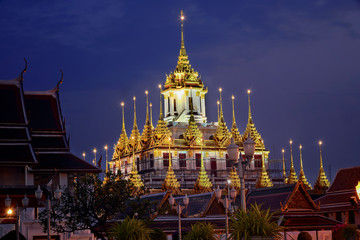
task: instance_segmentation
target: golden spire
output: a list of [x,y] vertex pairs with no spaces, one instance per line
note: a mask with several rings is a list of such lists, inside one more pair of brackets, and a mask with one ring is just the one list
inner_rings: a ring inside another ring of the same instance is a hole
[[162,190],[165,191],[170,191],[173,193],[177,193],[182,190],[180,190],[180,183],[177,181],[176,176],[173,170],[172,163],[170,148],[172,140],[171,137],[167,140],[169,140],[169,148],[168,152],[169,156],[169,161],[168,170],[164,181],[162,185]]
[[149,109],[148,96],[148,92],[147,90],[145,91],[146,97],[146,107],[147,111],[146,115],[146,119],[142,135],[141,136],[142,143],[144,148],[146,148],[151,138],[152,133],[152,129],[149,118]]
[[287,181],[287,179],[285,167],[285,160],[284,156],[285,152],[284,148],[282,148],[282,154],[283,168],[283,177],[285,184]]
[[293,161],[292,149],[292,145],[293,141],[291,139],[290,142],[290,148],[291,162],[291,166],[288,178],[287,184],[293,184],[297,182],[298,181],[294,166]]
[[239,192],[240,192],[241,188],[241,186],[239,176],[236,170],[235,166],[233,166],[230,171],[229,176],[229,180],[226,184],[225,187],[227,191],[231,190],[233,188]]
[[140,175],[139,175],[136,167],[135,158],[134,150],[133,149],[132,169],[129,178],[130,182],[133,184],[136,189],[138,189],[144,186],[144,185],[141,179]]
[[171,133],[167,126],[167,124],[165,120],[164,122],[162,111],[162,106],[161,89],[161,85],[159,85],[160,93],[160,110],[159,119],[156,128],[153,130],[152,139],[150,143],[150,146],[154,146],[163,145],[169,144],[169,140],[171,137]]
[[220,102],[218,99],[217,104],[217,112],[218,122],[220,122],[220,112],[219,108]]
[[186,56],[187,58],[186,49],[185,51],[184,37],[184,33],[183,28],[185,17],[183,13],[183,10],[181,10],[180,21],[181,19],[181,43],[180,54],[179,59],[180,61],[180,56]]
[[242,136],[242,141],[245,142],[250,132],[251,139],[256,143],[256,148],[258,149],[262,149],[263,145],[262,147],[263,144],[261,136],[258,131],[257,131],[252,119],[252,117],[250,105],[250,96],[251,90],[249,89],[247,90],[248,98],[249,111],[248,122],[246,128]]
[[220,98],[220,113],[218,125],[217,129],[214,135],[214,139],[218,146],[221,147],[225,147],[229,145],[230,143],[231,138],[231,134],[228,130],[228,129],[224,120],[222,106],[222,98],[221,94],[222,92],[222,88],[219,88]]
[[137,124],[136,115],[136,98],[134,95],[133,99],[134,103],[134,122],[132,132],[130,138],[130,142],[131,148],[136,148],[138,144],[140,139],[140,135]]
[[212,183],[211,183],[205,170],[203,158],[203,153],[202,149],[203,143],[203,139],[201,139],[201,166],[199,174],[197,180],[194,185],[194,190],[196,193],[200,193],[211,192],[212,190]]
[[327,178],[327,177],[323,168],[322,155],[321,149],[322,141],[319,141],[320,160],[320,167],[318,177],[314,186],[315,191],[322,194],[330,187],[330,183]]
[[265,166],[265,162],[264,147],[262,149],[262,169],[261,174],[257,182],[255,187],[258,188],[273,187],[273,184],[267,173]]
[[[192,94],[191,97],[189,99],[190,106],[190,110],[191,114],[189,119],[189,123],[183,135],[184,137],[184,139],[188,145],[193,146],[197,146],[202,145],[202,144],[201,140],[203,135],[199,129],[195,121],[193,113],[193,103]],[[192,87],[190,87],[190,91],[192,91]]]
[[118,160],[124,155],[126,147],[128,143],[128,137],[126,131],[125,125],[124,110],[124,102],[121,102],[122,112],[122,130],[119,138],[117,143],[114,147],[114,151],[113,155],[112,160]]
[[235,98],[233,94],[232,96],[232,107],[233,121],[231,131],[232,136],[235,142],[235,144],[240,145],[241,143],[241,136],[237,127],[235,117],[235,113],[234,100]]
[[300,157],[300,167],[299,180],[300,180],[305,184],[303,185],[307,188],[305,189],[312,189],[311,185],[307,180],[306,176],[305,176],[303,168],[302,153],[302,146],[300,143],[299,147]]
[[152,118],[152,104],[150,101],[150,121],[151,129],[153,129],[154,128]]

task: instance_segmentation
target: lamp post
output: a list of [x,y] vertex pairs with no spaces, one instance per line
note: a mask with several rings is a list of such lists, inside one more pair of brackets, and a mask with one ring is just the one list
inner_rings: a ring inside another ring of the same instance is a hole
[[[41,200],[43,193],[43,192],[38,184],[38,187],[36,191],[35,192],[35,196],[38,201],[38,204],[42,203],[46,205],[47,217],[47,239],[50,240],[50,212],[52,201],[55,199],[55,201],[59,200],[61,197],[61,191],[58,185],[57,188],[54,192],[54,199],[52,197],[52,195],[49,190],[49,195],[48,193],[46,201],[41,201]],[[50,190],[52,189],[48,189]]]
[[[23,200],[22,198],[22,207],[19,208],[18,203],[16,205],[15,215],[16,221],[15,225],[16,235],[16,240],[19,240],[19,226],[20,214],[22,210],[26,209],[29,203],[29,199],[27,197],[25,193]],[[13,214],[13,210],[9,207],[11,207],[11,203],[12,201],[8,194],[7,197],[5,200],[5,206],[8,208],[7,213],[8,215],[12,215]]]
[[244,160],[241,159],[241,155],[239,158],[239,148],[232,140],[232,143],[227,147],[228,157],[229,155],[229,160],[233,160],[238,162],[238,166],[240,182],[241,186],[241,209],[243,209],[246,213],[246,209],[245,188],[245,179],[244,175],[246,167],[250,163],[253,158],[255,151],[255,144],[256,144],[251,138],[250,131],[247,139],[243,144],[245,156]]
[[228,213],[230,208],[230,204],[233,198],[235,200],[236,198],[237,192],[233,187],[231,191],[230,188],[230,186],[231,180],[227,180],[228,184],[228,193],[224,200],[221,199],[222,191],[219,187],[218,185],[217,188],[215,191],[215,195],[219,203],[220,201],[225,202],[225,229],[226,239],[228,239],[229,231]]
[[184,206],[180,206],[182,205],[180,203],[176,203],[175,199],[173,197],[171,193],[169,200],[169,203],[172,207],[172,209],[176,209],[176,210],[178,214],[178,222],[179,240],[183,239],[182,238],[181,231],[181,214],[183,210],[183,209],[187,208],[187,207],[189,203],[189,198],[188,198],[186,193],[184,199],[183,197],[183,202]]

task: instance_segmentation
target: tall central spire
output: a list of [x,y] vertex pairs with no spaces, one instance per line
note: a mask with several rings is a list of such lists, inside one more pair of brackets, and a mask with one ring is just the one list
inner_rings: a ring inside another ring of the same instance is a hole
[[136,115],[136,98],[135,96],[133,97],[134,103],[134,122],[133,127],[130,138],[130,142],[131,148],[136,148],[138,143],[140,139],[140,135],[137,124]]
[[300,157],[300,168],[299,179],[301,179],[301,180],[304,184],[307,189],[311,189],[311,184],[308,182],[303,169],[302,152],[302,146],[300,143],[299,147]]
[[235,144],[240,145],[241,143],[241,136],[236,124],[235,115],[235,111],[234,100],[235,98],[233,94],[232,96],[232,107],[233,121],[231,131],[232,136],[235,142]]
[[219,88],[220,98],[220,112],[218,124],[216,131],[214,135],[214,139],[218,146],[220,147],[224,147],[228,146],[231,142],[230,141],[232,136],[228,129],[224,120],[222,105],[222,97],[221,92],[222,94],[222,88]]
[[152,127],[150,123],[149,116],[149,107],[148,94],[149,94],[147,90],[145,91],[146,97],[146,119],[142,135],[141,134],[142,145],[143,149],[145,146],[146,148],[148,144],[150,139],[151,139],[152,131]]
[[248,106],[249,110],[248,115],[248,121],[249,123],[252,122],[251,106],[250,101],[250,96],[251,90],[250,89],[247,91],[248,95]]
[[184,41],[184,33],[183,29],[185,17],[183,13],[183,10],[181,10],[180,21],[181,19],[181,41],[180,56],[185,56],[187,57]]
[[327,177],[323,168],[323,164],[322,157],[321,147],[323,143],[322,141],[319,141],[320,162],[320,167],[318,177],[314,186],[315,191],[318,193],[323,193],[330,187],[330,183],[327,178]]
[[287,183],[290,184],[295,184],[297,181],[298,180],[296,174],[293,162],[292,145],[293,141],[291,140],[289,141],[290,145],[290,149],[291,165],[290,170]]

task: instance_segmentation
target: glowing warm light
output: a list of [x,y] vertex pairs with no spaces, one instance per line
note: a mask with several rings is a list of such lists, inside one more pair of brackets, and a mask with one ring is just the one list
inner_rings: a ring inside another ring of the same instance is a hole
[[320,145],[322,145],[322,141],[320,139],[319,144]]
[[282,153],[286,152],[284,151],[286,150],[282,149]]
[[150,103],[150,107],[152,107],[152,103]]
[[293,142],[292,140],[289,141],[291,145]]
[[233,94],[232,97],[233,100],[235,98]]
[[148,93],[147,89],[145,92],[146,96]]
[[8,215],[12,215],[13,214],[13,210],[12,209],[8,209],[7,212]]
[[222,88],[219,88],[219,92],[222,92]]
[[121,102],[121,106],[124,106],[124,102]]
[[249,90],[248,88],[247,93],[250,94],[251,92],[250,88]]
[[302,149],[302,145],[300,143],[299,148],[300,149]]
[[135,95],[133,98],[134,102],[136,99]]
[[85,153],[84,151],[82,155],[84,158],[86,154]]
[[183,21],[185,17],[182,15],[181,15],[180,19]]
[[231,182],[230,178],[229,180],[228,178],[227,183],[230,184]]
[[161,89],[161,84],[158,85],[159,89]]
[[178,91],[175,91],[176,94],[179,99],[181,98],[184,93],[184,91],[182,90]]
[[359,200],[360,198],[360,181],[358,181],[358,183],[356,187],[356,190],[357,194]]
[[106,146],[105,144],[104,149],[107,150],[108,148],[107,144]]
[[202,139],[204,138],[199,139],[201,140],[201,142],[205,141]]
[[168,140],[171,141],[171,137],[170,136]]
[[97,152],[96,148],[94,148],[93,151],[95,154]]
[[218,100],[217,102],[218,106],[220,103]]

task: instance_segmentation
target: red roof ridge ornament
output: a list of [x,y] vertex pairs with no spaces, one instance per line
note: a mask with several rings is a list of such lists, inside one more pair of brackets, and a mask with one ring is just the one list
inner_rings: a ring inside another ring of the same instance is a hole
[[50,92],[57,93],[59,92],[59,87],[61,83],[62,85],[63,81],[63,73],[62,69],[60,69],[61,77],[60,81],[57,83],[56,87],[51,90],[50,91]]

